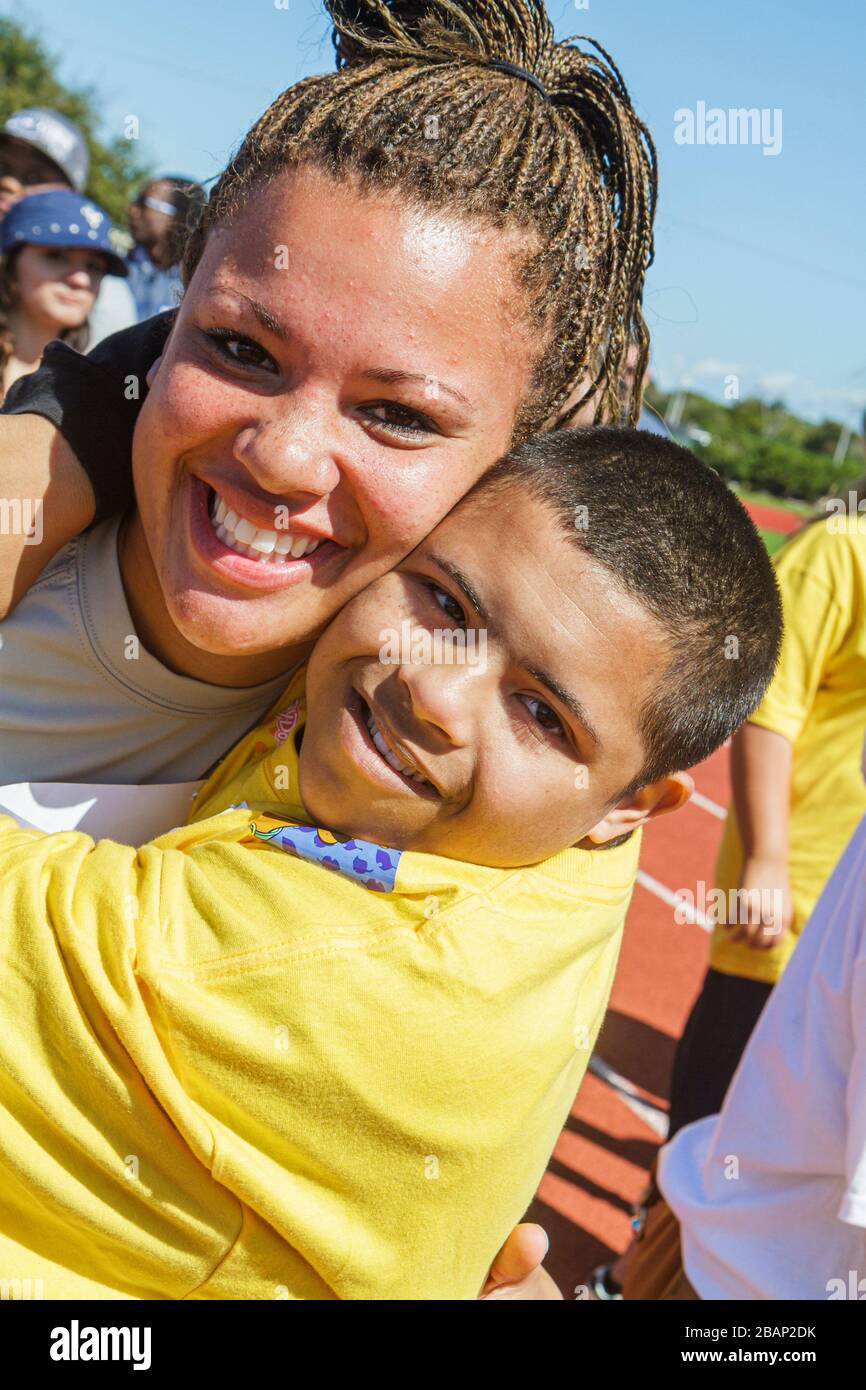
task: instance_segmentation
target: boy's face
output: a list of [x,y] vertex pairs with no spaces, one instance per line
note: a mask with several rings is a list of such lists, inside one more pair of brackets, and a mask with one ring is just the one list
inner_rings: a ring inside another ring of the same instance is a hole
[[636,715],[667,664],[666,638],[656,620],[562,532],[551,511],[517,484],[500,497],[482,494],[459,505],[406,560],[347,604],[319,641],[310,660],[307,685],[308,720],[300,758],[301,793],[308,811],[321,825],[379,843],[503,868],[534,863],[587,837],[600,841],[630,829],[642,816],[611,821],[607,810],[645,761]]

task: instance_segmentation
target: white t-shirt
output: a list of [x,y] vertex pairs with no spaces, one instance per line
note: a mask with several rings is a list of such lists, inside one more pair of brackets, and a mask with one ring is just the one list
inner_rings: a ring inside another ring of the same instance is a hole
[[117,551],[118,519],[111,519],[64,546],[10,616],[0,623],[0,783],[51,782],[116,784],[179,783],[201,778],[267,711],[290,681],[290,672],[255,687],[233,688],[213,685],[175,673],[164,666],[138,642],[123,589]]
[[125,279],[115,276],[106,275],[102,282],[96,302],[89,317],[89,331],[86,350],[90,351],[108,336],[129,327],[138,322],[138,314],[134,298]]
[[747,1046],[720,1114],[687,1126],[661,1151],[658,1179],[662,1193],[681,1224],[684,1269],[701,1299],[819,1300],[866,1297],[866,821],[864,817],[838,863]]

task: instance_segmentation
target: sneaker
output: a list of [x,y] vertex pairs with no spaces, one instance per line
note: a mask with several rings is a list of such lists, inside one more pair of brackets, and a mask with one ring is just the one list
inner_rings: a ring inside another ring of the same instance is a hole
[[611,1274],[612,1266],[608,1264],[599,1266],[593,1270],[589,1278],[589,1287],[593,1298],[602,1301],[623,1300],[622,1288]]

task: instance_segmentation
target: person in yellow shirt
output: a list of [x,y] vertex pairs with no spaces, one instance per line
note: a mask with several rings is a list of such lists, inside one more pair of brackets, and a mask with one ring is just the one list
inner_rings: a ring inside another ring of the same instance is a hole
[[866,719],[866,517],[839,504],[829,515],[804,527],[777,553],[776,564],[784,611],[784,636],[778,670],[760,706],[733,739],[731,759],[733,799],[716,868],[716,885],[724,894],[725,907],[713,931],[708,972],[677,1051],[672,1081],[671,1136],[686,1124],[719,1111],[739,1060],[772,988],[786,966],[816,902],[866,808],[866,790],[859,764]]
[[[508,454],[406,560],[343,608],[264,725],[243,739],[202,789],[190,823],[137,850],[75,832],[46,835],[0,819],[0,1278],[42,1280],[45,1298],[475,1298],[495,1253],[528,1204],[575,1095],[603,1016],[636,867],[641,825],[687,800],[692,781],[682,769],[708,755],[755,707],[772,673],[782,624],[771,565],[745,511],[715,475],[670,441],[628,430],[541,435]],[[724,660],[730,633],[738,634],[742,661]]]

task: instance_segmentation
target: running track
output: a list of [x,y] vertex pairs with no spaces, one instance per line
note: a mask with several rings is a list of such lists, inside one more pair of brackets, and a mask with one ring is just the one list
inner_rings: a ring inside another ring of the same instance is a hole
[[[694,890],[701,879],[710,891],[729,793],[727,747],[693,770],[697,795],[675,816],[663,818],[645,830],[639,875],[626,924],[620,960],[608,1010],[593,1059],[527,1218],[539,1222],[548,1232],[552,1246],[545,1264],[568,1299],[593,1268],[623,1250],[630,1239],[630,1208],[644,1186],[653,1157],[666,1132],[670,1072],[675,1045],[700,984],[707,962],[708,935],[704,922],[676,923],[672,896],[679,889]],[[749,505],[754,520],[763,530],[786,534],[800,526],[803,518],[777,508]]]

